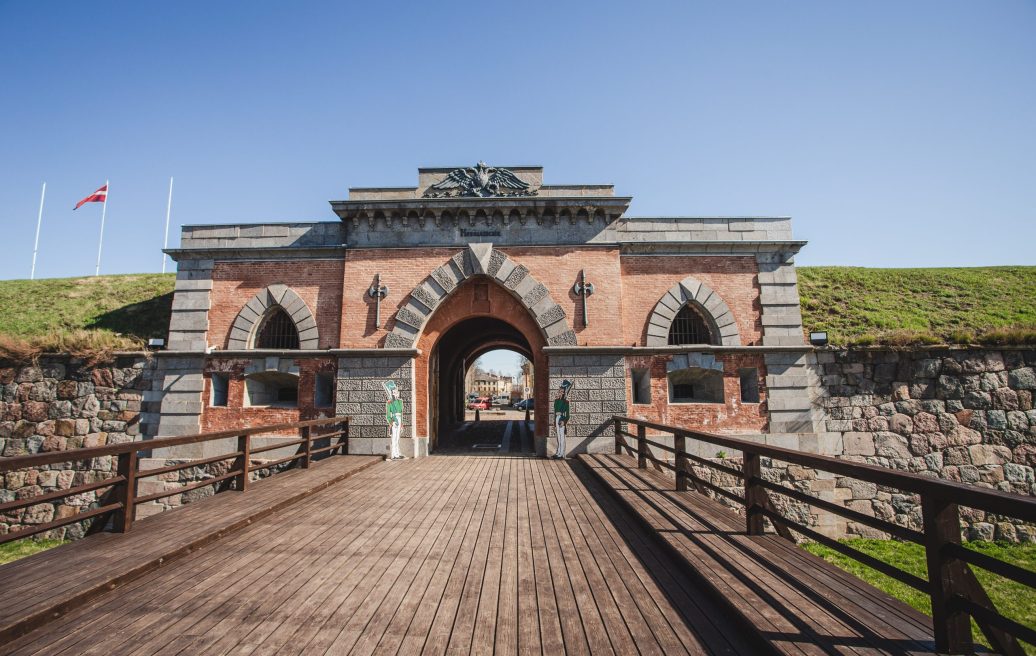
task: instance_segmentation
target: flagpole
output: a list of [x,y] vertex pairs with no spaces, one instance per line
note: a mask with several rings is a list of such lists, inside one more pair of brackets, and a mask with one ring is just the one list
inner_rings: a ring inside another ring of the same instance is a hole
[[167,256],[164,251],[168,248],[168,235],[170,222],[171,204],[173,189],[173,177],[170,177],[170,181],[167,206],[167,212],[165,226],[164,242],[162,260],[162,273],[166,274]]
[[95,277],[99,275],[100,264],[103,244],[103,236],[106,212],[108,193],[110,189],[108,180],[106,180],[105,188],[106,188],[105,198],[102,210],[102,214],[97,261],[95,269]]
[[30,281],[34,279],[38,249],[38,245],[40,234],[46,187],[46,182],[44,182],[42,186],[40,206],[39,209],[37,227],[35,237],[34,247],[30,277]]

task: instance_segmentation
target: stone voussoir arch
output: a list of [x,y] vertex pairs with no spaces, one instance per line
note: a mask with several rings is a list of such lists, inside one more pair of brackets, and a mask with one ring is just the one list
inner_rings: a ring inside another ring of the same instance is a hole
[[577,345],[576,337],[568,322],[565,311],[551,297],[548,289],[531,275],[526,267],[513,261],[502,252],[494,249],[491,243],[472,244],[432,271],[428,277],[412,290],[394,317],[393,329],[386,335],[385,348],[413,348],[426,323],[438,305],[448,297],[465,281],[474,276],[484,275],[499,283],[527,309],[535,319],[549,346]]
[[233,322],[228,342],[228,349],[247,349],[252,347],[255,334],[263,319],[276,308],[283,309],[293,321],[299,334],[299,349],[318,349],[318,330],[315,318],[305,302],[295,291],[283,284],[274,284],[263,289],[244,305]]
[[671,325],[678,312],[686,305],[693,304],[699,309],[709,322],[721,345],[726,346],[740,346],[741,341],[737,325],[733,314],[717,292],[692,276],[688,276],[668,290],[657,303],[648,320],[646,343],[648,347],[667,346]]

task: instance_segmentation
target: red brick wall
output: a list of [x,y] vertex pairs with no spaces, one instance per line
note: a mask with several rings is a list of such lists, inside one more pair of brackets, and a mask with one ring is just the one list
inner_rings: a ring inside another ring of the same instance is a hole
[[[345,294],[341,301],[341,333],[340,342],[343,348],[373,348],[381,346],[392,318],[398,309],[403,306],[411,291],[435,269],[461,249],[455,248],[432,249],[359,249],[347,251],[344,268]],[[381,329],[375,329],[375,303],[366,292],[373,282],[376,274],[380,274],[381,284],[389,287],[389,294],[381,303]]]
[[[514,261],[527,267],[531,275],[550,290],[554,301],[564,309],[570,326],[576,333],[579,345],[614,345],[622,343],[622,326],[615,319],[620,316],[622,289],[619,249],[614,247],[580,248],[569,247],[525,248],[511,247],[499,249]],[[573,292],[573,287],[579,280],[579,271],[584,269],[587,281],[595,285],[595,293],[589,297],[587,306],[589,326],[584,326],[582,320],[582,299]]]
[[[580,344],[611,345],[621,339],[621,328],[614,319],[621,311],[619,253],[616,247],[599,248],[553,247],[539,248],[500,248],[514,261],[527,267],[533,277],[547,287],[554,301],[565,310],[570,327],[576,332]],[[341,343],[343,348],[370,348],[382,345],[385,334],[392,328],[391,319],[397,310],[404,305],[410,292],[434,270],[462,249],[458,248],[432,249],[360,249],[347,251],[344,270],[346,295],[342,303],[342,322]],[[571,289],[577,281],[580,269],[585,269],[588,281],[594,283],[598,291],[591,297],[588,305],[589,327],[583,326],[581,319],[581,301]],[[365,292],[379,272],[382,284],[389,287],[390,291],[381,308],[382,329],[374,328],[374,302]]]
[[[667,363],[672,360],[672,355],[628,356],[626,360],[627,368],[627,407],[631,416],[661,423],[697,428],[707,432],[726,432],[765,431],[767,423],[765,378],[766,374],[763,356],[759,354],[728,353],[716,355],[717,360],[724,364],[724,403],[685,403],[669,404],[668,397]],[[649,368],[651,377],[651,404],[633,404],[631,368]],[[742,368],[757,368],[760,403],[742,403],[740,399],[740,376],[738,371]]]
[[[201,432],[210,432],[270,424],[294,422],[334,416],[334,397],[331,406],[324,408],[314,407],[315,378],[318,372],[335,372],[337,368],[336,361],[331,358],[310,358],[295,360],[299,368],[298,408],[264,407],[258,406],[244,407],[245,378],[244,371],[248,360],[227,358],[214,358],[207,360],[204,373],[205,387],[203,394],[204,407],[201,417]],[[211,407],[211,377],[213,373],[227,374],[229,378],[227,407]]]
[[317,321],[320,348],[338,348],[343,287],[343,262],[330,260],[289,261],[271,262],[217,262],[213,270],[213,285],[209,318],[208,343],[226,348],[231,326],[242,307],[257,293],[269,285],[280,283],[289,287],[304,300]]
[[693,276],[717,292],[733,313],[739,329],[742,345],[754,345],[761,342],[762,332],[757,274],[758,270],[754,256],[629,256],[621,259],[622,278],[623,344],[645,345],[647,322],[656,304],[670,288],[688,276]]

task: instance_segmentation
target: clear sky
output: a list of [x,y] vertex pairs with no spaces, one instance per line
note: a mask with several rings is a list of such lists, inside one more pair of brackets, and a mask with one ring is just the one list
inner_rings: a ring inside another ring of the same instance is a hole
[[614,183],[618,193],[634,196],[631,215],[791,215],[797,237],[810,240],[798,263],[897,266],[1033,264],[1036,218],[1036,3],[1019,1],[757,2],[297,2],[0,2],[0,174],[5,190],[1,213],[6,251],[0,261],[0,278],[28,277],[41,182],[48,184],[37,277],[92,274],[101,206],[71,211],[75,202],[111,178],[103,273],[158,271],[169,176],[175,176],[173,247],[181,224],[275,220],[335,220],[326,201],[345,197],[349,186],[415,184],[417,166],[471,165],[480,158],[494,164],[543,164],[547,183]]

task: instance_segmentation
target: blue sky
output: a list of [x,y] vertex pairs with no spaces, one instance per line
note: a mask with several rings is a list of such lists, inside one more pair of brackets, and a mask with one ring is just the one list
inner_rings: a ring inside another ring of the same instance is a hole
[[634,196],[632,215],[792,215],[797,237],[810,240],[798,263],[904,267],[1032,263],[1036,213],[1036,2],[587,2],[434,3],[184,2],[0,2],[0,175],[6,190],[1,216],[7,250],[0,262],[0,278],[28,277],[41,182],[48,183],[37,277],[92,274],[101,207],[72,205],[111,178],[103,273],[158,271],[169,176],[175,177],[172,246],[180,224],[273,220],[334,220],[326,201],[345,197],[349,186],[413,184],[420,165],[543,164],[548,183],[614,183],[618,192]]

